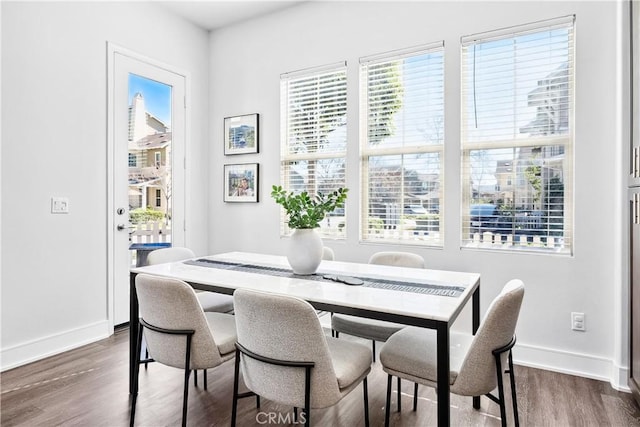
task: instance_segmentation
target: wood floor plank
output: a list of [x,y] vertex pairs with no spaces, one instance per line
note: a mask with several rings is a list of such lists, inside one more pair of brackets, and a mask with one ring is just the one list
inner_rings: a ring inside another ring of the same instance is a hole
[[[129,422],[130,397],[128,393],[128,329],[121,329],[113,336],[99,342],[5,372],[1,374],[0,423],[3,427],[73,426],[126,426]],[[629,394],[617,392],[604,382],[516,365],[515,370],[521,426],[640,426],[640,410]],[[177,426],[181,421],[183,374],[180,370],[152,363],[147,370],[141,368],[140,389],[136,414],[136,426]],[[233,362],[228,362],[208,372],[208,390],[203,390],[201,373],[198,388],[190,380],[188,426],[230,426],[233,378]],[[437,404],[435,390],[423,386],[419,388],[418,412],[412,412],[413,385],[405,380],[401,386],[402,412],[396,412],[395,380],[390,421],[394,427],[436,426]],[[335,407],[311,411],[312,426],[364,426],[363,393],[360,385]],[[293,418],[292,408],[264,400],[260,409],[255,408],[255,399],[241,399],[238,409],[238,426],[291,426]],[[496,404],[483,397],[480,410],[473,409],[471,398],[451,395],[451,426],[500,426],[500,412]],[[377,361],[369,377],[369,411],[372,426],[384,426],[386,375]],[[508,424],[513,425],[510,399],[507,403]],[[357,337],[340,337],[357,341]],[[510,385],[505,375],[507,391]]]

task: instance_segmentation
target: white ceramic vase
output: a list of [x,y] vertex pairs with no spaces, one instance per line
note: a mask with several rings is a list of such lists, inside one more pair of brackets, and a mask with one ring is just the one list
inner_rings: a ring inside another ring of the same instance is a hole
[[322,260],[323,246],[321,238],[316,229],[295,229],[290,238],[287,253],[287,259],[294,273],[301,275],[309,275],[315,273]]

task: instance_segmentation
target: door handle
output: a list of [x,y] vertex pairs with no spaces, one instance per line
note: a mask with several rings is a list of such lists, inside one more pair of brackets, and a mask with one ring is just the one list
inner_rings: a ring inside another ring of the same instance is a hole
[[133,226],[127,226],[123,224],[119,224],[118,223],[117,228],[118,231],[122,231],[126,229],[134,229],[137,227]]

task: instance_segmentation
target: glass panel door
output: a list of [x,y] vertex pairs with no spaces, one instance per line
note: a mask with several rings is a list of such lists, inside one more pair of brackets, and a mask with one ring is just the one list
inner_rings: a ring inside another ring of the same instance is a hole
[[172,130],[171,120],[172,86],[133,73],[129,73],[128,82],[128,190],[131,252],[131,266],[144,264],[146,255],[150,250],[170,245],[172,225]]
[[146,58],[139,58],[130,52],[114,50],[109,109],[111,120],[110,152],[108,163],[111,178],[109,182],[111,230],[108,251],[110,271],[110,300],[109,309],[113,314],[113,325],[129,322],[129,305],[130,289],[129,272],[132,265],[146,265],[146,257],[152,250],[171,245],[185,246],[185,205],[186,195],[185,168],[181,166],[186,164],[186,77],[182,74],[172,71],[170,66],[156,63]]

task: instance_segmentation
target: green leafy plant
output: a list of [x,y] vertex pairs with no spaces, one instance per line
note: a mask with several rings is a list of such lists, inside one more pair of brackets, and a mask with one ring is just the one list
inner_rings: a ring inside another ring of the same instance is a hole
[[343,208],[347,195],[348,189],[344,188],[340,188],[332,193],[324,194],[319,192],[315,197],[310,196],[306,191],[300,193],[288,192],[281,187],[274,185],[272,188],[271,196],[277,203],[283,206],[289,218],[288,223],[289,227],[296,229],[317,228],[327,213],[333,212],[337,208]]
[[130,219],[131,223],[135,224],[139,224],[149,222],[160,221],[164,218],[165,214],[163,212],[155,210],[149,207],[145,208],[137,208],[130,211]]

